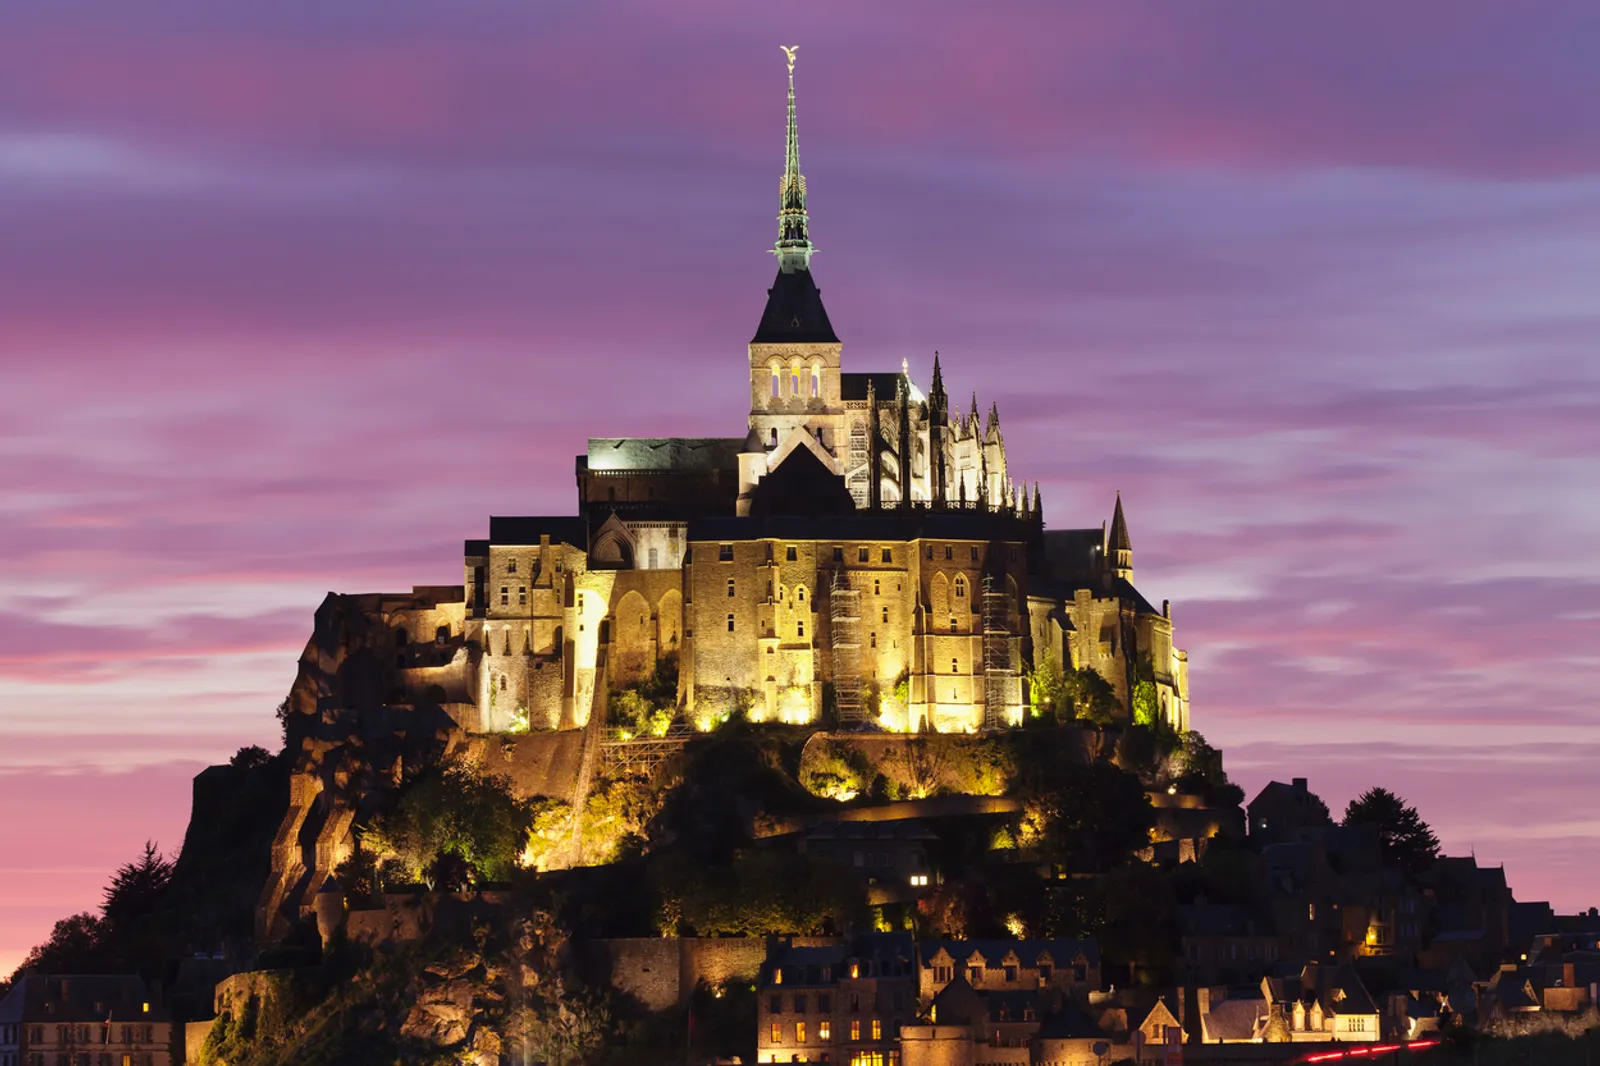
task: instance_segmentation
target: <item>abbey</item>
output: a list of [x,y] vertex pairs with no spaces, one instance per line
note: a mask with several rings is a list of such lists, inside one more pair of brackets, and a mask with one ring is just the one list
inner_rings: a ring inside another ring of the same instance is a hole
[[1028,706],[1028,672],[1049,662],[1064,670],[1092,669],[1108,682],[1127,717],[1141,681],[1147,709],[1186,729],[1189,715],[1185,654],[1174,646],[1169,609],[1156,609],[1133,587],[1131,544],[1119,497],[1109,528],[1045,530],[1038,487],[1029,492],[1012,478],[996,407],[981,419],[975,395],[964,414],[948,395],[937,353],[925,390],[902,358],[898,371],[849,372],[814,276],[805,180],[800,169],[791,56],[775,276],[748,349],[750,408],[742,433],[728,437],[592,439],[576,463],[578,510],[572,517],[491,517],[487,539],[466,541],[463,592],[425,591],[383,605],[405,701],[433,699],[471,732],[583,728],[614,693],[675,661],[682,714],[702,727],[735,712],[756,720],[877,726],[890,731],[966,731],[1020,724]]

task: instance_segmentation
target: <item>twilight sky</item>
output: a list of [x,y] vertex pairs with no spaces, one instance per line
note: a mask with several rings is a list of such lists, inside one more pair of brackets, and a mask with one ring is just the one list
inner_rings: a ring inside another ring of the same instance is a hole
[[1271,777],[1305,776],[1337,812],[1361,788],[1381,783],[1416,803],[1450,851],[1505,865],[1519,896],[1570,909],[1600,904],[1600,711],[1600,4],[1571,2],[968,4],[348,0],[238,4],[64,0],[0,9],[0,810],[0,974],[61,916],[96,904],[107,874],[150,837],[175,850],[188,816],[189,778],[244,743],[276,743],[274,715],[323,594],[460,581],[460,540],[485,533],[487,513],[569,513],[573,458],[590,435],[740,435],[746,406],[745,349],[770,281],[783,130],[782,43],[799,42],[799,117],[819,280],[850,369],[895,368],[904,356],[923,383],[937,347],[952,395],[998,401],[1014,472],[1041,483],[1049,526],[1099,525],[1123,490],[1142,591],[1168,599],[1191,661],[1194,719],[1251,795]]

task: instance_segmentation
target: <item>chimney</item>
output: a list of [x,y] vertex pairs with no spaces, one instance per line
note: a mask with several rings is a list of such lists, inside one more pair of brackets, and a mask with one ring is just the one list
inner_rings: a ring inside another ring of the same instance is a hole
[[1292,778],[1292,786],[1295,792],[1302,794],[1308,792],[1308,779],[1301,777]]

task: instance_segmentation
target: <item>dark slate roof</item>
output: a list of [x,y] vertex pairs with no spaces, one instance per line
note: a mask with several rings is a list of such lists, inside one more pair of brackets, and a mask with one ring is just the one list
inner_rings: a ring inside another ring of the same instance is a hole
[[[74,1023],[111,1021],[140,1022],[165,1022],[168,1016],[143,979],[135,975],[105,975],[57,976],[29,974],[20,978],[0,1004],[0,1023],[46,1022]],[[148,1013],[142,1009],[147,1002],[150,1007]],[[46,1003],[53,1003],[54,1007],[47,1011]]]
[[490,516],[489,545],[538,545],[541,535],[549,535],[552,543],[564,543],[582,550],[587,550],[587,529],[583,518],[568,516]]
[[1091,966],[1099,966],[1098,944],[1092,937],[1080,940],[1069,939],[967,940],[925,940],[920,943],[920,953],[924,966],[932,966],[931,959],[942,949],[958,963],[964,964],[975,951],[983,957],[986,967],[999,967],[1008,953],[1015,953],[1022,967],[1035,967],[1040,954],[1047,952],[1056,967],[1071,965],[1080,952]]
[[903,381],[910,403],[924,403],[925,397],[908,376],[900,372],[863,372],[859,373],[841,373],[841,398],[845,401],[866,401],[868,392],[868,383],[872,385],[875,401],[881,403],[894,400]]
[[1232,1041],[1246,1041],[1252,1039],[1256,1034],[1258,1024],[1268,1015],[1268,1004],[1264,998],[1230,998],[1219,1001],[1213,1001],[1205,1021],[1210,1034],[1219,1040]]
[[1103,532],[1100,528],[1047,530],[1043,533],[1043,552],[1046,572],[1053,577],[1068,579],[1080,579],[1099,572]]
[[823,306],[819,290],[809,270],[797,270],[785,274],[780,268],[773,286],[768,291],[768,299],[759,324],[751,343],[839,343]]
[[761,479],[750,492],[750,515],[755,516],[802,516],[814,518],[853,515],[857,510],[854,499],[841,477],[828,468],[809,447],[798,446],[787,455],[776,469]]
[[1085,1011],[1069,999],[1062,1007],[1048,1018],[1039,1029],[1038,1036],[1043,1039],[1064,1040],[1103,1039],[1107,1034]]
[[737,470],[738,455],[744,448],[746,438],[589,438],[586,458],[587,469],[593,472],[628,471]]

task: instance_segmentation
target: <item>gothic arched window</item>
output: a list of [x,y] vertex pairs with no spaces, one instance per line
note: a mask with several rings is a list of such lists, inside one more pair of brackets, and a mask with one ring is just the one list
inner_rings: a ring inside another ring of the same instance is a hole
[[817,398],[820,394],[820,368],[814,366],[811,371],[810,390],[810,397]]
[[775,368],[771,370],[770,389],[770,394],[772,399],[776,399],[780,398],[780,377],[778,372]]

